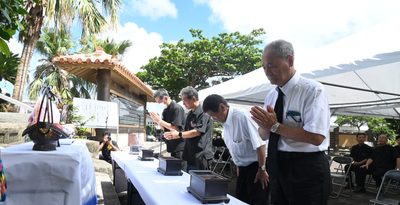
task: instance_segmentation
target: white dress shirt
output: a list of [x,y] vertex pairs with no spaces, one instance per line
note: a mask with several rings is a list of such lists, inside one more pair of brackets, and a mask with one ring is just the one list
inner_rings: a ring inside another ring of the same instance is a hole
[[224,141],[228,148],[230,152],[233,162],[238,166],[246,166],[258,160],[257,153],[256,149],[263,145],[267,143],[259,137],[258,130],[258,125],[251,119],[249,111],[246,111],[230,106],[227,118],[225,123],[223,123],[224,131],[223,135]]
[[[318,146],[307,143],[297,141],[281,136],[278,143],[278,150],[290,152],[311,152],[324,151],[328,149],[329,143],[330,113],[328,98],[323,86],[323,85],[313,80],[308,79],[301,76],[296,72],[294,76],[282,87],[280,88],[284,94],[283,124],[292,127],[301,127],[306,131],[317,134],[323,135],[325,138],[323,142]],[[264,102],[264,109],[268,105],[274,107],[278,96],[278,92],[277,89],[272,89],[267,95]]]

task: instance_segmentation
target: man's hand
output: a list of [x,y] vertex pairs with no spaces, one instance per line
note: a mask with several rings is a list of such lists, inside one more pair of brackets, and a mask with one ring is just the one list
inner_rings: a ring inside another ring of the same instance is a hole
[[361,166],[360,167],[360,168],[364,168],[369,169],[369,165],[365,164]]
[[275,113],[273,108],[271,106],[267,106],[267,110],[265,110],[262,108],[258,106],[255,106],[251,108],[250,112],[252,116],[252,119],[262,128],[266,130],[270,130],[272,125],[274,125],[277,121],[276,113]]
[[161,117],[157,114],[159,113],[153,112],[148,113],[150,114],[150,116],[154,122],[158,123],[158,125],[161,120]]
[[164,138],[168,140],[177,139],[179,138],[179,132],[175,130],[171,130],[170,132],[165,132],[164,134]]
[[255,177],[254,182],[255,184],[258,181],[260,181],[262,188],[263,189],[264,189],[268,186],[269,180],[269,176],[267,172],[268,171],[265,171],[258,169],[257,173]]

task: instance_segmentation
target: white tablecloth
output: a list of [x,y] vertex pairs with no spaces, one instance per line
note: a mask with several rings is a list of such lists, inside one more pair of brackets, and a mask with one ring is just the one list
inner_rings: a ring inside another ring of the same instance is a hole
[[72,143],[65,143],[61,142],[61,146],[55,151],[32,151],[33,143],[26,143],[6,148],[1,150],[1,157],[3,164],[8,186],[6,204],[11,205],[95,205],[97,200],[95,188],[96,184],[93,164],[89,153],[84,141],[76,140]]
[[[184,171],[182,176],[165,176],[157,171],[159,160],[149,161],[141,161],[137,159],[138,155],[131,155],[126,152],[112,152],[112,158],[124,171],[127,177],[138,191],[143,200],[146,204],[157,205],[164,205],[173,204],[171,205],[182,204],[188,205],[195,204],[200,204],[202,203],[189,193],[187,189],[190,183],[190,175],[185,172]],[[230,200],[229,204],[233,205],[240,204],[247,204],[229,195]]]

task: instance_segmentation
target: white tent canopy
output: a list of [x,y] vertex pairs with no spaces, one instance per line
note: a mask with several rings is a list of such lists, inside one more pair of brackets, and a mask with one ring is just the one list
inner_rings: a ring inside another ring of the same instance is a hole
[[[331,68],[315,71],[311,73],[303,73],[302,76],[312,78],[325,84],[328,93],[332,114],[357,115],[365,115],[378,116],[390,118],[400,118],[400,51],[398,52],[388,53],[375,56],[375,59],[370,59],[356,62],[356,64],[349,64],[341,65]],[[245,105],[262,105],[267,92],[274,87],[269,82],[264,73],[263,69],[261,68],[244,75],[212,87],[199,91],[199,97],[201,100],[211,94],[217,94],[221,95],[228,100],[230,104]]]
[[[308,55],[302,56],[305,60],[298,62],[300,58],[296,54],[295,66],[298,72],[304,71],[308,68],[314,71],[307,73],[302,73],[303,77],[311,78],[325,84],[329,97],[332,114],[355,115],[366,115],[400,119],[400,37],[400,29],[396,28],[385,28],[383,24],[373,29],[357,34],[316,50]],[[199,91],[199,97],[201,100],[210,94],[219,94],[226,98],[231,104],[238,105],[262,105],[267,92],[274,87],[269,82],[262,68],[259,69],[212,87]],[[379,36],[375,31],[380,31]]]

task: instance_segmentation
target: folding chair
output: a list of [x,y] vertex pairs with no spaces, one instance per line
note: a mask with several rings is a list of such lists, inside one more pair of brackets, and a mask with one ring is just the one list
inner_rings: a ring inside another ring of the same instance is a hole
[[[222,175],[227,165],[229,165],[230,171],[230,176],[232,176],[233,175],[230,162],[231,161],[231,157],[229,153],[229,150],[225,147],[216,147],[215,150],[215,152],[213,160],[212,159],[214,166],[210,169],[214,172],[220,174],[218,175]],[[217,171],[217,167],[221,167],[222,166],[218,173]]]
[[400,182],[400,170],[390,170],[386,172],[383,178],[375,199],[372,199],[369,201],[375,203],[373,204],[390,205],[396,205],[400,204],[400,200],[398,197],[397,199],[387,198],[384,197],[384,193],[388,190],[386,189],[385,188],[385,182],[387,187],[393,182],[395,181],[396,183]]
[[[330,165],[331,172],[332,188],[332,192],[330,196],[332,198],[337,198],[341,195],[345,196],[349,196],[351,195],[342,193],[343,189],[347,186],[346,178],[347,180],[349,178],[350,170],[353,160],[351,157],[341,156],[337,156],[332,158],[331,167]],[[348,165],[348,169],[346,171],[345,166]],[[337,191],[335,191],[335,187],[337,187]]]

